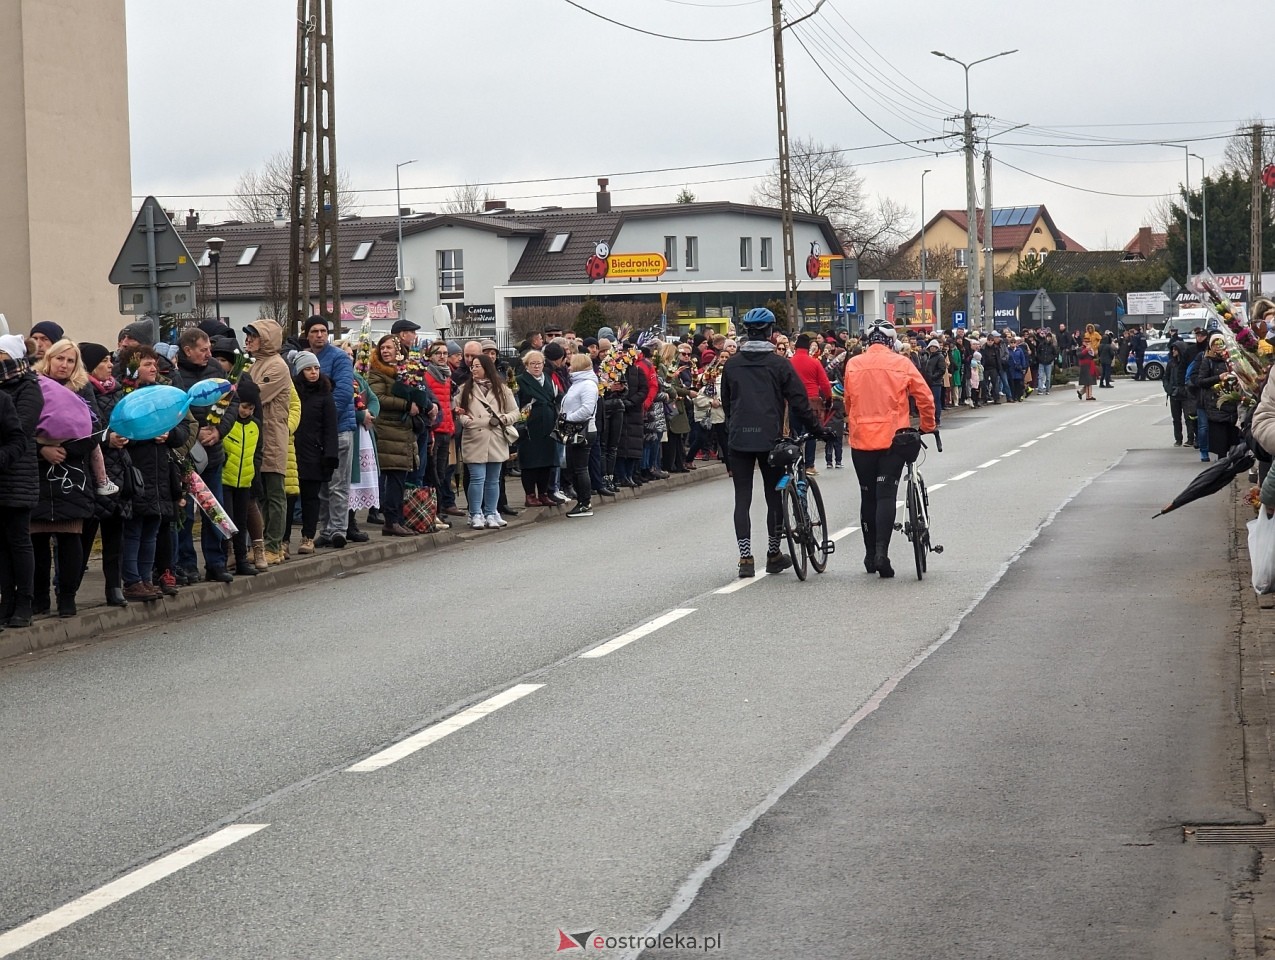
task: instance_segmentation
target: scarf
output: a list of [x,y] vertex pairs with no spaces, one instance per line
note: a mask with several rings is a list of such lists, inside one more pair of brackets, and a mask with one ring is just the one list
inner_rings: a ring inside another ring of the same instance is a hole
[[440,383],[445,382],[451,377],[451,369],[449,365],[445,363],[440,364],[432,361],[426,364],[426,369],[431,377]]
[[26,360],[22,359],[17,359],[9,358],[0,360],[0,382],[13,380],[21,378],[28,371],[28,365]]
[[100,381],[90,375],[89,380],[97,393],[101,395],[110,394],[117,388],[117,380],[112,376]]

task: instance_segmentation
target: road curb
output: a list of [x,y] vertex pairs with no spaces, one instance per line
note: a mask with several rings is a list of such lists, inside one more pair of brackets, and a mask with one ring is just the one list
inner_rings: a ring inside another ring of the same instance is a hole
[[[312,556],[298,557],[253,577],[237,577],[232,584],[202,583],[180,588],[178,595],[150,603],[131,603],[125,608],[108,607],[101,603],[83,608],[75,618],[42,617],[29,628],[11,628],[0,631],[0,665],[66,646],[102,639],[152,624],[162,624],[222,608],[226,601],[270,593],[337,576],[390,560],[402,559],[494,535],[492,531],[469,530],[461,517],[450,520],[459,521],[451,530],[407,538],[371,538],[367,544],[351,544],[340,550],[322,550]],[[703,462],[694,471],[644,485],[640,490],[621,489],[616,498],[594,497],[595,521],[617,502],[640,499],[726,475],[723,463]],[[502,530],[513,531],[542,521],[565,520],[566,507],[527,507]]]

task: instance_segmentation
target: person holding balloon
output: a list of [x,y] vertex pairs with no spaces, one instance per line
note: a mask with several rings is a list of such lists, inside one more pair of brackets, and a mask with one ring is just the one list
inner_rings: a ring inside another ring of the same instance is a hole
[[[194,422],[187,411],[188,399],[183,394],[179,418],[171,427],[155,432],[163,421],[158,419],[152,424],[137,421],[127,444],[138,484],[130,494],[131,516],[124,522],[122,560],[124,596],[127,600],[147,602],[159,599],[163,594],[153,581],[153,571],[162,522],[175,516],[183,495],[173,467],[173,457],[184,458],[194,441]],[[159,357],[149,345],[126,348],[119,361],[128,382],[119,387],[126,395],[115,408],[112,425],[127,411],[128,393],[158,390]]]

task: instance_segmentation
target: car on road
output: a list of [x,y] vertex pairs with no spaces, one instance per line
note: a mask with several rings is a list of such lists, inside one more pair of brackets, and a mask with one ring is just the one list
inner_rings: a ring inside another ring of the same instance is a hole
[[[1149,339],[1144,360],[1144,373],[1149,380],[1160,380],[1166,370],[1169,358],[1169,347],[1170,341],[1166,338]],[[1132,366],[1132,357],[1130,365]]]

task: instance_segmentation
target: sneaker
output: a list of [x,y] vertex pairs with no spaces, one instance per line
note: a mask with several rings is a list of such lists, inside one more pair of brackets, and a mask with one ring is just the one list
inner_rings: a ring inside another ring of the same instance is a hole
[[317,548],[332,547],[332,541],[326,536],[320,535],[314,539],[314,546]]
[[[330,545],[336,549],[343,549],[346,545],[346,538],[343,534],[338,532],[330,538]],[[274,562],[269,560],[269,557],[267,557],[268,562]]]
[[840,461],[835,464],[835,469],[843,469],[843,465]]
[[501,528],[506,526],[509,524],[497,513],[486,515],[485,519],[487,528]]
[[266,562],[270,566],[282,565],[286,559],[283,553],[282,549],[275,551],[267,549],[265,553]]
[[738,568],[738,578],[753,578],[755,575],[755,562],[752,556],[740,557]]
[[589,504],[576,503],[578,504],[566,513],[566,517],[589,517],[593,516],[593,512]]
[[178,596],[177,580],[174,573],[170,570],[165,570],[159,577],[157,586],[163,595],[168,596]]
[[316,545],[314,539],[308,538],[302,536],[298,550],[298,555],[307,555],[315,553]]
[[542,502],[547,499],[550,503],[560,505],[568,502],[569,498],[560,491],[552,491],[547,498],[542,499]]
[[96,495],[107,497],[112,496],[118,493],[120,488],[114,483],[108,479],[105,482],[95,488]]
[[768,554],[765,569],[767,574],[778,574],[791,567],[792,563],[791,559],[787,556],[781,553]]
[[487,525],[484,519],[481,515],[472,515],[469,520],[469,527],[472,529],[485,529]]
[[818,471],[814,466],[810,466],[805,468],[805,472],[806,476],[818,476]]

